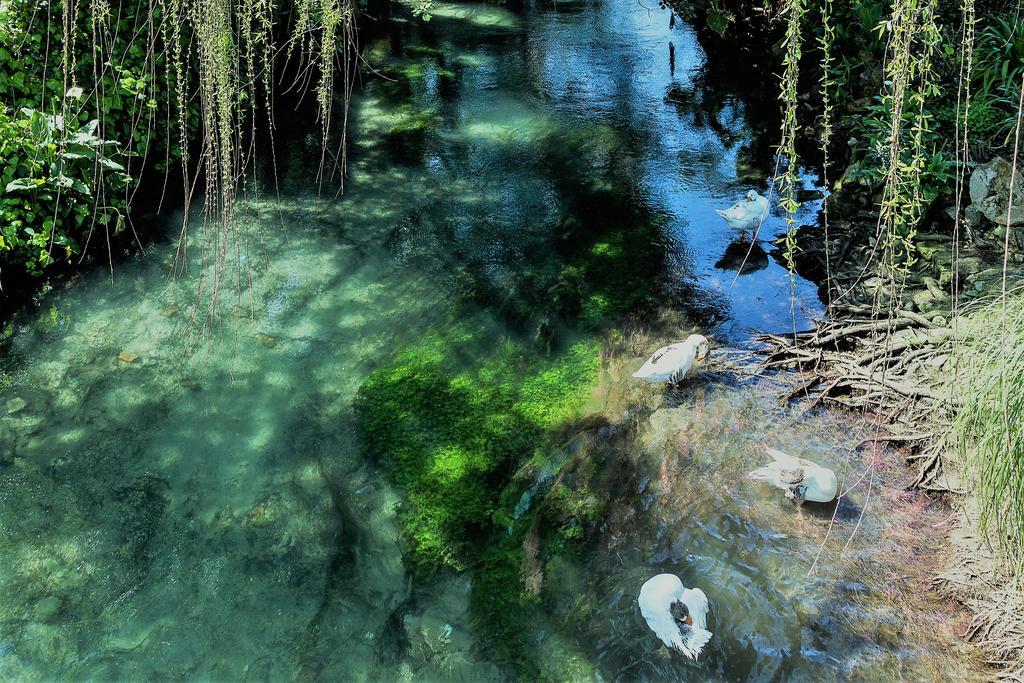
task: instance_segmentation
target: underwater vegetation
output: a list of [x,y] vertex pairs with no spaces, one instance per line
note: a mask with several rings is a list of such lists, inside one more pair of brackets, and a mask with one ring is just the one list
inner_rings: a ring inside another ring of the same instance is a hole
[[[527,633],[534,631],[539,620],[546,620],[540,575],[544,564],[563,553],[577,552],[601,518],[602,502],[587,485],[600,468],[584,457],[577,437],[562,445],[563,435],[592,426],[583,417],[601,372],[598,341],[576,341],[548,357],[538,354],[529,344],[462,327],[446,335],[436,333],[422,343],[398,353],[388,365],[373,372],[358,392],[355,409],[363,446],[407,494],[400,514],[406,561],[425,582],[440,571],[469,571],[473,578],[472,611],[487,644],[499,661],[512,666],[521,675],[565,680],[574,670],[591,666],[556,647],[542,665],[529,651]],[[491,350],[482,357],[476,356],[482,348]]]
[[[625,132],[601,123],[575,129],[551,125],[550,119],[525,112],[513,123],[483,121],[465,138],[440,138],[445,94],[442,88],[440,107],[417,109],[399,103],[382,123],[386,150],[392,160],[405,164],[439,148],[461,159],[470,147],[496,165],[531,164],[550,212],[537,212],[533,223],[493,207],[470,208],[459,225],[430,207],[410,216],[395,233],[394,257],[406,254],[403,240],[409,241],[418,263],[453,262],[461,294],[453,303],[450,327],[436,326],[421,341],[398,351],[364,381],[353,404],[361,449],[405,495],[399,512],[404,560],[422,584],[448,572],[463,572],[472,578],[471,614],[484,644],[497,661],[529,679],[578,680],[591,677],[594,667],[575,647],[556,644],[554,635],[539,656],[529,635],[550,619],[542,576],[563,557],[578,553],[594,535],[603,513],[603,499],[592,488],[601,460],[581,458],[580,436],[605,418],[588,416],[588,405],[601,377],[603,331],[623,319],[655,310],[666,289],[665,221],[654,213],[636,186],[638,160],[622,153]],[[436,50],[412,45],[405,49],[408,59],[389,66],[396,79],[383,90],[397,100],[422,87],[427,73],[446,80],[449,66]],[[435,253],[430,244],[446,244],[446,253]]]
[[446,337],[440,335],[397,354],[390,364],[373,372],[360,389],[354,406],[364,448],[380,460],[393,480],[408,493],[402,516],[408,557],[419,571],[430,573],[442,568],[461,570],[471,565],[471,545],[488,531],[499,494],[520,459],[530,454],[547,429],[573,416],[587,400],[600,368],[596,342],[580,341],[550,359],[538,357],[524,343],[508,340],[497,342],[492,354],[466,368],[464,356],[472,357],[483,344],[481,333],[461,330]]

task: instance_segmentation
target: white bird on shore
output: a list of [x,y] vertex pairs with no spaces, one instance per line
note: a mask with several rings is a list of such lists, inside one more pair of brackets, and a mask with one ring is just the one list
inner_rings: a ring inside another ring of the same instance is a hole
[[634,378],[650,382],[668,382],[672,384],[678,384],[690,369],[695,361],[703,361],[709,353],[709,342],[704,336],[694,334],[689,336],[685,341],[659,348],[644,364],[641,368],[632,375]]
[[838,484],[836,476],[833,471],[808,460],[791,456],[769,447],[766,452],[774,460],[767,465],[751,471],[747,476],[753,479],[766,482],[785,492],[786,497],[792,499],[800,504],[805,500],[823,503],[830,502],[836,498],[838,491]]
[[716,211],[726,222],[730,227],[739,230],[746,230],[758,227],[767,215],[769,210],[769,200],[752,189],[740,200],[727,209]]
[[687,589],[676,575],[666,573],[655,576],[645,582],[640,591],[638,601],[642,615],[651,629],[665,645],[680,652],[694,661],[712,637],[712,633],[707,630],[708,598],[699,588]]

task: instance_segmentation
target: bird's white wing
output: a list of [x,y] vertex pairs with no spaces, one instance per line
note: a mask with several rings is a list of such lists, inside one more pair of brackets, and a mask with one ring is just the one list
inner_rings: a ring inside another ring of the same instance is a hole
[[677,576],[669,574],[660,574],[650,579],[642,586],[638,599],[641,613],[650,628],[667,647],[683,650],[683,643],[681,635],[670,610],[671,604],[680,597],[683,589],[682,583]]
[[743,202],[738,202],[723,210],[716,211],[724,218],[742,219],[746,217],[746,211]]
[[640,369],[633,373],[633,378],[652,380],[663,379],[662,375],[666,376],[671,373],[671,369],[666,370],[667,364],[659,364],[665,354],[671,350],[671,347],[666,346],[658,349],[643,365]]
[[[708,609],[708,602],[704,593],[699,589],[678,590],[683,586],[675,575],[660,575],[651,579],[643,586],[638,600],[642,614],[650,628],[666,646],[679,652],[692,659],[696,659],[713,635],[706,629],[706,620]],[[680,627],[671,614],[670,607],[675,599],[683,599],[695,625]]]
[[838,494],[838,481],[836,475],[832,470],[820,466],[812,470],[809,477],[811,484],[808,488],[806,494],[808,500],[825,503],[833,501]]
[[772,448],[766,448],[766,453],[773,459],[773,463],[768,467],[777,466],[781,469],[794,470],[801,469],[801,464],[800,459]]
[[669,345],[660,348],[654,352],[650,358],[649,357],[648,363],[655,364],[663,358],[667,354],[674,349],[675,345]]
[[679,368],[679,360],[685,356],[685,350],[692,346],[683,341],[671,345],[659,348],[644,364],[640,369],[633,373],[634,378],[652,381],[667,381],[672,374]]
[[649,627],[662,642],[670,648],[676,649],[682,652],[687,650],[679,628],[674,619],[667,603],[663,606],[658,606],[652,609],[650,605],[645,606],[641,601],[641,611]]
[[774,463],[767,466],[764,466],[751,471],[747,474],[748,478],[755,480],[766,482],[782,490],[788,490],[791,486],[781,479],[778,466]]
[[710,640],[713,634],[705,629],[693,627],[689,627],[685,629],[685,639],[682,645],[679,649],[681,653],[694,660],[700,655],[704,647]]
[[682,600],[686,607],[693,621],[693,624],[696,629],[704,630],[707,626],[707,617],[709,610],[709,602],[705,593],[699,588],[685,589],[682,594]]
[[701,588],[685,589],[682,595],[682,600],[686,606],[693,623],[691,627],[683,629],[682,634],[684,639],[682,653],[695,660],[712,637],[712,633],[707,630],[707,618],[709,610],[709,600]]

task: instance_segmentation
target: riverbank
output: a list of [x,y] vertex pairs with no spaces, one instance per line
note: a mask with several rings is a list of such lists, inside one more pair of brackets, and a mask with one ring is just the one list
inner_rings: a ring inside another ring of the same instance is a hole
[[1024,628],[1018,617],[1024,598],[1016,586],[1018,543],[1014,493],[998,488],[1014,481],[1011,426],[1005,433],[992,425],[1003,422],[1000,407],[1015,390],[1001,385],[1000,376],[1016,377],[1017,314],[1022,276],[1017,261],[1024,261],[1014,225],[1018,210],[1007,206],[1010,165],[998,158],[975,169],[970,177],[971,201],[965,208],[961,235],[953,221],[954,208],[916,238],[916,264],[897,282],[879,265],[879,248],[864,221],[873,218],[866,197],[851,211],[849,191],[840,193],[830,213],[842,217],[832,222],[827,239],[824,226],[801,229],[800,272],[819,282],[823,296],[834,296],[829,317],[802,334],[764,337],[772,349],[765,366],[800,368],[806,377],[789,398],[861,411],[879,424],[881,439],[899,445],[917,472],[914,486],[951,499],[955,512],[947,540],[954,552],[934,580],[949,594],[970,608],[974,617],[963,635],[981,647],[1001,678],[1015,680],[1024,668],[1020,647]]
[[[983,647],[999,676],[1018,681],[1024,668],[1018,589],[1021,563],[1020,462],[1015,407],[1019,401],[1017,350],[1021,334],[1017,321],[1024,260],[1020,230],[1024,189],[1013,169],[1023,45],[1005,6],[989,3],[900,14],[884,5],[782,7],[780,16],[758,12],[743,2],[669,6],[700,24],[708,44],[737,44],[737,51],[796,71],[787,113],[804,128],[789,153],[828,163],[828,219],[819,224],[794,223],[794,234],[776,240],[771,255],[817,285],[829,312],[810,326],[763,338],[772,346],[766,366],[798,368],[807,373],[788,399],[837,406],[867,415],[888,442],[900,444],[918,473],[915,485],[957,502],[960,518],[949,539],[955,553],[939,580],[976,612],[965,634]],[[913,99],[913,111],[901,109],[904,95]]]

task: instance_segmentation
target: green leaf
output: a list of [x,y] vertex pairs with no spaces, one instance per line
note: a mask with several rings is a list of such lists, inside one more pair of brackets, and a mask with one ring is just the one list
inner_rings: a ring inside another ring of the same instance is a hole
[[83,135],[94,136],[99,124],[98,119],[93,119],[86,124],[79,128],[78,133]]
[[[65,147],[64,158],[83,158],[94,159],[96,156],[96,152],[95,148],[89,145],[73,142],[69,142]],[[68,154],[73,154],[77,157],[69,157]]]
[[5,189],[5,192],[14,192],[33,189],[43,184],[43,179],[19,178],[8,183]]
[[108,158],[99,158],[99,163],[106,168],[113,171],[118,171],[122,172],[126,170],[124,166]]

